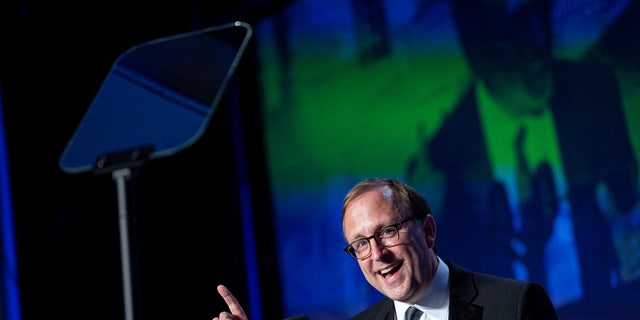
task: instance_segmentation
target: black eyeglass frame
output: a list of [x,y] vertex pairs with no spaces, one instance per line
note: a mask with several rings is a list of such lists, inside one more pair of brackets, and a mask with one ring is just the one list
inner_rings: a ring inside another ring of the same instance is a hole
[[[384,246],[386,246],[381,243],[381,239],[380,235],[382,231],[390,228],[394,228],[396,232],[396,242],[399,238],[399,226],[409,221],[414,220],[422,219],[423,218],[417,215],[413,215],[397,223],[389,225],[382,227],[375,231],[373,235],[366,237],[359,238],[353,241],[346,246],[343,250],[347,253],[353,258],[359,260],[363,260],[367,258],[371,255],[371,247],[370,240],[375,239],[378,244]],[[353,249],[353,244],[362,240],[366,240],[369,244],[369,252],[364,256],[360,258],[357,255],[354,248]]]

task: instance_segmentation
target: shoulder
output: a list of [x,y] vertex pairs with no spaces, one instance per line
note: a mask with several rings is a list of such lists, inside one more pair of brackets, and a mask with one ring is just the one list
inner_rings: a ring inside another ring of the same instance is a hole
[[524,280],[520,280],[512,278],[503,277],[491,274],[483,273],[470,270],[465,268],[450,261],[444,260],[449,269],[450,278],[452,282],[465,281],[470,279],[474,279],[476,281],[503,283],[518,285],[522,285],[528,282]]
[[456,305],[457,310],[465,310],[472,305],[483,307],[483,313],[492,319],[503,318],[519,315],[529,315],[536,319],[557,319],[553,303],[542,286],[538,283],[470,271],[447,261],[450,272],[450,280],[452,304]]
[[547,293],[541,285],[535,282],[510,278],[501,277],[489,274],[471,271],[457,265],[447,260],[447,265],[449,268],[449,275],[452,293],[459,294],[466,299],[479,298],[486,294],[492,294],[500,291],[501,296],[508,295],[512,297],[524,297],[531,298],[540,297],[544,299],[548,299]]
[[518,291],[535,289],[533,290],[543,289],[540,285],[536,283],[528,281],[510,278],[502,277],[490,274],[481,273],[468,270],[449,261],[445,262],[449,268],[451,285],[451,288],[471,286],[480,291],[490,289],[513,290]]
[[559,59],[554,62],[554,68],[555,82],[556,86],[560,86],[559,89],[564,89],[564,86],[572,85],[566,90],[571,90],[577,83],[581,86],[592,85],[599,89],[595,92],[599,91],[601,85],[612,86],[617,86],[617,79],[615,73],[615,69],[610,65],[601,61],[590,59],[574,61]]

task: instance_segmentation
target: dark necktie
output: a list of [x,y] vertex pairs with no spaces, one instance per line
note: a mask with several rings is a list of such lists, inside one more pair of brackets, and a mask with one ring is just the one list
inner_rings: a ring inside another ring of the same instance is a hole
[[423,313],[423,312],[413,306],[410,306],[405,313],[405,320],[418,320]]

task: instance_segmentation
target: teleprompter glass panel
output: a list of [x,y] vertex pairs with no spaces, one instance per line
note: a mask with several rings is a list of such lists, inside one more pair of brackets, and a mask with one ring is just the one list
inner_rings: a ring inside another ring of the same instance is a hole
[[186,33],[154,40],[132,47],[117,58],[61,156],[59,164],[63,171],[69,173],[79,173],[93,170],[97,160],[104,155],[144,147],[153,148],[149,158],[154,158],[171,155],[189,146],[199,139],[208,124],[252,34],[251,26],[243,22],[233,22],[228,24],[206,28]]

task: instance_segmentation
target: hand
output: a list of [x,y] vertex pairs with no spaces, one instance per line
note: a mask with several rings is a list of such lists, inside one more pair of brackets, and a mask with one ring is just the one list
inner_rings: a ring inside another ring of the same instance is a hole
[[228,307],[230,312],[224,311],[221,312],[218,317],[214,317],[213,320],[248,320],[246,315],[242,307],[237,300],[226,286],[222,285],[217,286],[217,290],[220,295],[224,300]]

